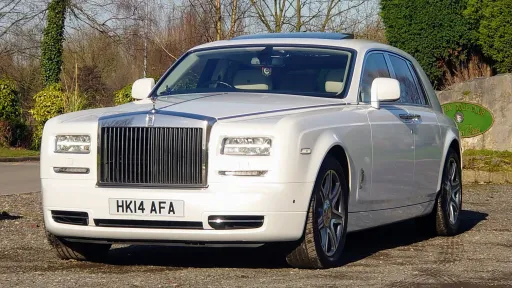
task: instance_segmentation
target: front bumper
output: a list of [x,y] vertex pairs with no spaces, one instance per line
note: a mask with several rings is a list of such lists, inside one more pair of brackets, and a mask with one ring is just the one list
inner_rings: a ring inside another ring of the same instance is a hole
[[[142,242],[172,242],[259,243],[297,240],[302,236],[313,183],[246,183],[211,183],[207,189],[155,189],[109,188],[96,187],[93,180],[41,179],[42,189],[44,217],[46,228],[50,233],[63,237],[78,238]],[[109,215],[109,198],[142,199],[158,199],[181,200],[185,202],[184,217],[115,215]],[[202,229],[166,229],[144,228],[106,227],[95,226],[94,219],[139,220],[178,221],[202,221]],[[240,216],[264,216],[264,221],[262,227],[249,229],[214,230],[208,223],[208,217],[213,215]],[[88,212],[89,222],[88,226],[81,226],[57,223],[52,219],[51,210]]]

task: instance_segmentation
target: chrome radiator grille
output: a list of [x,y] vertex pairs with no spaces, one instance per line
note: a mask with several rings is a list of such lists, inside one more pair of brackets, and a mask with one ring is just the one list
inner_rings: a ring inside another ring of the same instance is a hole
[[142,127],[101,127],[99,143],[99,174],[98,185],[109,186],[119,186],[205,186],[204,158],[203,149],[203,128]]

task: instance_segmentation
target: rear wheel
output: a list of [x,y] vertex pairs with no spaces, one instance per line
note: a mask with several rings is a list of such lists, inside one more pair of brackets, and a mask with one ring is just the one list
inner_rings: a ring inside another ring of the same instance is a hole
[[48,241],[55,251],[57,255],[60,259],[67,260],[91,261],[98,262],[104,261],[106,258],[109,250],[112,244],[103,244],[89,243],[73,242],[67,241],[56,236],[46,231]]
[[441,186],[441,189],[437,196],[432,213],[425,217],[419,219],[419,223],[425,231],[433,232],[437,235],[442,236],[451,236],[456,234],[458,230],[460,222],[459,216],[462,209],[462,174],[460,164],[460,159],[455,150],[450,148],[447,154],[443,171]]
[[290,252],[286,258],[288,263],[292,266],[298,268],[326,268],[340,265],[342,253],[345,242],[347,226],[348,196],[348,187],[345,180],[344,173],[341,164],[332,157],[328,156],[323,162],[316,180],[308,211],[306,222],[304,235],[296,247]]

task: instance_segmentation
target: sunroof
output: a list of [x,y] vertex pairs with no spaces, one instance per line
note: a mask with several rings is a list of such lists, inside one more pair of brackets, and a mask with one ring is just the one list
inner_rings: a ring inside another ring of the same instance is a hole
[[290,33],[266,33],[246,35],[235,37],[231,40],[259,39],[272,39],[289,38],[293,38],[308,39],[306,38],[323,39],[337,40],[348,39],[354,39],[353,34],[341,33],[314,32],[294,32]]

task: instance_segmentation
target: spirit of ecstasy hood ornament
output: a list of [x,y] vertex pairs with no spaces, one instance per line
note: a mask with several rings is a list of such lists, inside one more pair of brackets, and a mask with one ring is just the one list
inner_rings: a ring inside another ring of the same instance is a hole
[[157,98],[153,96],[152,95],[151,99],[153,106],[151,112],[151,113],[155,114],[156,112],[156,106],[155,108]]
[[146,117],[146,127],[153,127],[154,125],[155,115],[157,111],[156,107],[156,97],[151,97],[151,99],[153,106],[151,110],[149,112]]

